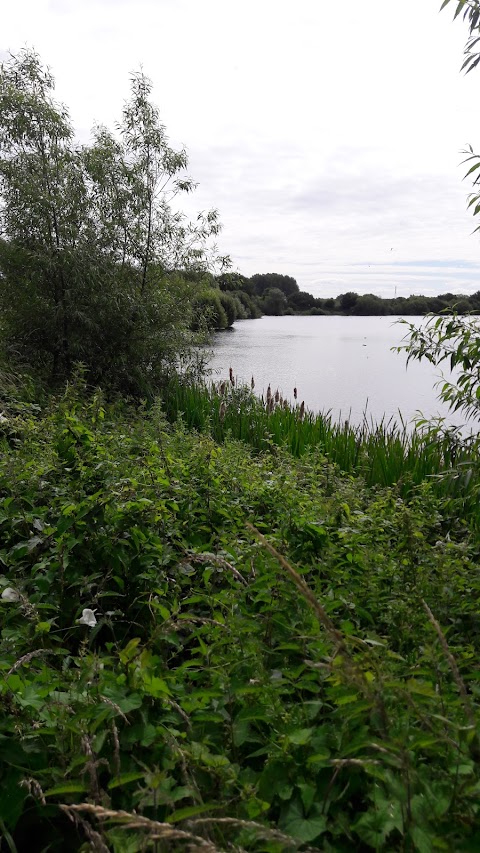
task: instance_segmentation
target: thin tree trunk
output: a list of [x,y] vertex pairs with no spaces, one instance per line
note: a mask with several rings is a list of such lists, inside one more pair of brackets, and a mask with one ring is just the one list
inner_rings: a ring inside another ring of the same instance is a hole
[[144,295],[146,284],[150,250],[152,234],[153,193],[152,186],[148,187],[149,181],[150,155],[150,149],[148,146],[147,150],[146,173],[146,178],[148,190],[148,214],[147,237],[143,264],[141,288],[141,295]]
[[[47,191],[52,221],[48,226],[50,248],[55,266],[55,301],[57,309],[61,311],[61,350],[63,354],[64,366],[68,374],[71,368],[71,363],[69,341],[69,326],[66,308],[66,281],[61,256],[61,247],[58,220],[47,169],[47,158],[43,141],[41,139],[40,146],[42,161],[42,167],[45,184]],[[58,376],[58,366],[59,360],[58,355],[54,360],[54,368]]]

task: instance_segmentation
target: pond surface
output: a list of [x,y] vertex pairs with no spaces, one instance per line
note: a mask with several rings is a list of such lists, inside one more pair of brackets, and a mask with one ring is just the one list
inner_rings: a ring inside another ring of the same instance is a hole
[[[232,330],[216,333],[214,337],[213,354],[209,364],[214,373],[213,378],[228,378],[230,366],[239,381],[250,383],[251,377],[255,378],[255,392],[262,395],[270,384],[273,392],[277,389],[292,402],[294,386],[298,389],[298,402],[304,400],[307,408],[314,411],[331,412],[334,418],[349,418],[352,423],[361,423],[366,412],[368,419],[378,423],[383,417],[398,419],[399,411],[404,420],[409,422],[420,413],[429,418],[438,414],[447,415],[448,409],[438,401],[434,385],[441,377],[441,371],[426,362],[411,362],[407,369],[405,353],[392,352],[392,348],[400,344],[408,329],[393,317],[286,316],[282,317],[265,317],[261,319],[237,321]],[[419,326],[425,319],[421,317],[409,317],[408,321]],[[461,416],[448,415],[449,423],[462,423]]]

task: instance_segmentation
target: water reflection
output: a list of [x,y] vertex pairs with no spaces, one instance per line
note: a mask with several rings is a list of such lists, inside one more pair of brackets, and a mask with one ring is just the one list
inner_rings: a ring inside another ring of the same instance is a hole
[[[447,408],[438,401],[434,385],[442,376],[442,372],[428,363],[411,362],[407,370],[405,353],[392,352],[391,348],[400,345],[407,329],[390,317],[298,317],[286,316],[236,322],[233,331],[216,333],[210,367],[219,378],[227,378],[230,366],[239,380],[249,384],[251,376],[255,377],[256,393],[265,394],[268,386],[280,390],[285,398],[293,402],[293,388],[297,386],[299,401],[304,400],[307,408],[316,411],[330,411],[335,419],[349,417],[352,423],[360,423],[366,411],[369,419],[378,422],[383,418],[398,418],[399,410],[405,421],[411,421],[419,411],[428,418],[438,415],[448,415],[449,423],[462,424],[461,416],[450,416]],[[420,324],[423,318],[414,317],[407,320]]]

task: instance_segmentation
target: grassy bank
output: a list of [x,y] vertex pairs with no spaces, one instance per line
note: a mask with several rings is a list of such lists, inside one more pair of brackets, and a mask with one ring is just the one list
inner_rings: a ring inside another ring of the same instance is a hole
[[407,497],[413,489],[428,480],[437,496],[452,500],[451,511],[466,517],[470,525],[480,528],[480,513],[478,509],[478,495],[480,483],[476,462],[476,452],[471,450],[455,429],[431,431],[411,430],[402,421],[384,420],[376,425],[365,418],[362,424],[355,426],[344,420],[336,421],[328,414],[306,411],[302,403],[291,407],[275,390],[264,399],[257,399],[248,387],[237,387],[233,376],[231,381],[205,385],[172,381],[164,396],[165,413],[172,423],[180,417],[187,427],[210,435],[220,444],[228,437],[241,440],[258,452],[279,447],[286,449],[295,457],[302,457],[307,451],[316,449],[344,473],[362,477],[367,486],[396,486],[403,497]]
[[235,440],[226,415],[211,413],[225,430],[221,445],[207,433],[191,431],[182,420],[168,426],[161,406],[145,410],[107,407],[99,396],[88,399],[73,390],[39,410],[5,405],[0,471],[1,579],[1,768],[0,803],[2,850],[43,850],[242,850],[271,853],[292,850],[474,850],[479,844],[478,654],[480,649],[478,545],[462,521],[455,523],[432,481],[410,486],[408,499],[396,487],[368,486],[362,476],[346,474],[331,460],[331,447],[307,446],[308,417],[297,426],[304,446],[298,458],[267,436],[263,448]]

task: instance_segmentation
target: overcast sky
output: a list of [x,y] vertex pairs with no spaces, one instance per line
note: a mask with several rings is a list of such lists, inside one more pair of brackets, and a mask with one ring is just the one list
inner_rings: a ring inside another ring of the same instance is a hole
[[453,6],[439,14],[440,0],[243,0],[19,0],[3,4],[0,37],[0,55],[33,46],[57,78],[56,96],[68,105],[79,138],[86,142],[96,121],[113,127],[129,94],[129,73],[142,67],[154,83],[154,96],[173,146],[187,146],[190,175],[201,184],[189,204],[188,211],[218,207],[224,225],[218,248],[232,257],[234,268],[247,275],[257,272],[278,272],[295,276],[301,288],[322,297],[350,290],[386,296],[444,292],[473,292],[480,289],[480,237],[471,233],[477,223],[465,209],[469,183],[462,181],[461,150],[469,143],[480,149],[478,102],[479,71],[465,77],[459,72],[467,31],[461,19],[452,24]]

